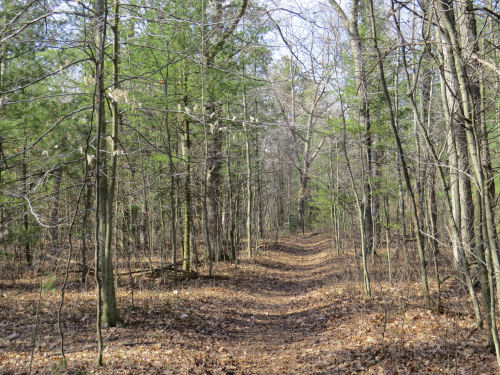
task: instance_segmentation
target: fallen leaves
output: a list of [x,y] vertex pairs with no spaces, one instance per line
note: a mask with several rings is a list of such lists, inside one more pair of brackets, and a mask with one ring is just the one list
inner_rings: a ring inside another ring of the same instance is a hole
[[[241,374],[409,374],[496,373],[494,356],[485,350],[484,334],[475,328],[473,316],[462,313],[469,308],[466,294],[463,298],[454,290],[447,299],[443,290],[443,304],[451,309],[443,314],[421,308],[417,303],[421,297],[418,278],[395,277],[393,286],[382,280],[375,281],[376,289],[373,300],[365,300],[358,280],[351,276],[358,274],[350,253],[345,253],[338,257],[329,249],[329,241],[325,236],[287,238],[276,246],[270,243],[262,247],[257,258],[251,261],[242,260],[237,269],[231,264],[217,263],[214,270],[220,277],[212,279],[185,280],[175,286],[146,279],[139,280],[132,307],[129,289],[119,288],[117,294],[125,327],[103,330],[105,344],[104,367],[95,367],[95,299],[93,289],[68,291],[66,305],[63,314],[69,365],[67,372],[110,374]],[[0,373],[25,373],[32,346],[35,308],[38,294],[35,287],[27,290],[12,288],[2,291],[0,301]],[[49,373],[56,370],[59,357],[55,313],[57,293],[46,292],[41,303],[39,333],[37,337],[33,368],[35,373]],[[375,263],[372,273],[384,273],[383,264]],[[394,258],[394,270],[399,265]]]

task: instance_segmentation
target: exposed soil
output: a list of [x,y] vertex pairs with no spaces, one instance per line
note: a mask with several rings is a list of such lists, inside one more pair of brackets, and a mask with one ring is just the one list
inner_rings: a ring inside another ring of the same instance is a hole
[[[483,332],[476,328],[467,297],[450,280],[443,285],[443,313],[422,308],[417,272],[405,271],[399,260],[394,260],[393,286],[386,282],[387,263],[378,257],[372,266],[373,299],[367,300],[361,288],[359,262],[355,262],[353,255],[343,251],[339,256],[331,249],[330,240],[324,235],[310,234],[303,236],[285,238],[276,245],[269,243],[260,250],[255,260],[242,261],[238,266],[221,262],[214,267],[217,277],[183,281],[175,286],[160,279],[138,278],[132,307],[130,290],[121,286],[117,293],[124,326],[102,330],[105,341],[104,365],[101,369],[95,365],[95,296],[91,287],[81,291],[76,280],[70,284],[63,313],[68,368],[58,366],[60,358],[56,313],[59,296],[58,288],[47,284],[47,278],[42,279],[43,289],[32,369],[32,373],[167,374],[496,374],[495,356],[487,352]],[[28,373],[35,328],[35,315],[39,294],[34,280],[0,280],[0,373]],[[123,276],[119,284],[128,282]]]

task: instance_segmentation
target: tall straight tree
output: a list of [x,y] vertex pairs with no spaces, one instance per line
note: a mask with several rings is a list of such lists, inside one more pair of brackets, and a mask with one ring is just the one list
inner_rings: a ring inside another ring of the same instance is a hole
[[[222,177],[221,172],[223,164],[222,149],[224,133],[221,130],[221,122],[218,118],[220,117],[221,111],[220,105],[217,101],[216,82],[212,77],[217,74],[216,65],[216,58],[221,52],[243,18],[248,6],[248,0],[242,0],[238,11],[228,26],[224,28],[224,22],[223,0],[210,0],[211,7],[207,14],[207,19],[211,27],[210,33],[213,37],[203,46],[203,63],[208,68],[207,73],[207,83],[206,87],[208,100],[205,107],[210,123],[210,134],[207,134],[209,141],[207,149],[207,164],[208,174],[207,178],[208,222],[212,236],[211,246],[213,247],[215,256],[220,256],[222,219],[220,210]],[[208,32],[203,31],[205,41],[205,36]],[[202,10],[205,11],[205,5]]]
[[[107,0],[96,0],[94,22],[95,74],[95,90],[94,97],[95,115],[97,127],[96,150],[96,246],[100,259],[100,269],[102,277],[102,299],[101,322],[103,326],[114,326],[120,321],[117,307],[113,277],[112,251],[111,247],[112,243],[113,200],[116,174],[116,134],[119,114],[116,99],[113,104],[114,111],[113,120],[113,127],[110,135],[107,131],[105,104],[106,100],[104,62],[105,64],[105,46],[107,22]],[[118,83],[118,64],[119,42],[118,26],[119,16],[118,11],[119,5],[118,0],[115,5],[115,10],[113,66],[114,85]],[[112,160],[111,170],[108,171],[108,154],[111,154]]]

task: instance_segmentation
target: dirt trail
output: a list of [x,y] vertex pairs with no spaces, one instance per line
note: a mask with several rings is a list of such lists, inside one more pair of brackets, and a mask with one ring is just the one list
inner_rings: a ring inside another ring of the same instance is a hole
[[[395,285],[389,285],[385,280],[386,265],[380,260],[371,267],[373,298],[366,301],[361,290],[359,266],[350,253],[333,254],[328,236],[309,234],[304,236],[283,238],[277,245],[268,243],[253,260],[241,259],[241,264],[218,263],[215,268],[216,278],[202,277],[196,280],[188,280],[174,286],[159,279],[137,278],[133,306],[130,291],[122,285],[127,281],[118,279],[118,303],[126,326],[104,330],[105,345],[104,368],[95,367],[95,295],[92,289],[80,290],[76,282],[69,289],[63,314],[68,364],[67,373],[130,374],[224,374],[228,375],[317,374],[497,374],[494,356],[485,350],[484,335],[475,328],[473,316],[461,313],[470,310],[466,297],[443,288],[443,303],[455,312],[441,314],[418,307],[421,297],[417,273],[401,276],[397,270],[403,268],[394,259]],[[34,313],[37,302],[37,289],[22,289],[20,280],[18,286],[5,289],[0,296],[0,321],[5,332],[0,334],[0,374],[15,374],[27,372],[33,334]],[[58,294],[57,289],[44,293],[41,306],[33,373],[65,373],[56,365],[59,361],[55,311]]]
[[319,371],[321,351],[317,349],[321,339],[320,334],[327,329],[332,313],[331,302],[318,300],[318,294],[324,293],[327,287],[333,284],[333,265],[330,261],[329,244],[327,239],[313,235],[302,238],[297,242],[286,240],[259,255],[254,266],[242,272],[234,282],[238,301],[229,314],[224,314],[224,321],[227,325],[227,335],[221,342],[225,343],[235,357],[240,357],[245,365],[251,373],[273,374],[294,373],[313,373]]

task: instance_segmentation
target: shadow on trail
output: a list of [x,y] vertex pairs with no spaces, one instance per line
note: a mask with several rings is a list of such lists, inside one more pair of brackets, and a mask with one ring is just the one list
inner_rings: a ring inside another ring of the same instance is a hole
[[264,297],[280,296],[285,297],[298,297],[306,294],[316,289],[335,285],[336,281],[336,277],[323,278],[321,276],[323,272],[319,271],[306,277],[303,276],[295,278],[291,275],[289,280],[283,280],[283,278],[270,276],[260,276],[250,284],[250,282],[239,284],[238,288],[242,291],[250,295]]
[[[310,338],[326,330],[333,320],[349,319],[347,310],[333,300],[324,303],[309,306],[307,302],[308,294],[323,287],[333,286],[338,279],[333,271],[334,264],[327,257],[323,256],[324,250],[315,248],[307,249],[301,244],[289,245],[285,242],[277,246],[271,246],[255,260],[242,261],[243,265],[248,263],[249,267],[243,267],[228,280],[218,280],[213,282],[213,287],[224,288],[236,291],[236,295],[225,295],[206,297],[196,311],[190,311],[189,318],[183,320],[177,315],[173,320],[165,321],[167,330],[200,337],[204,340],[217,339],[231,346],[244,347],[246,342],[273,344],[268,348],[275,350],[281,345],[302,341],[306,338]],[[131,324],[146,329],[151,329],[148,316],[135,315]],[[202,287],[209,287],[209,281],[205,280],[195,286],[186,285],[186,289]],[[361,301],[359,306],[352,306],[356,309],[363,309]]]
[[[241,259],[241,266],[218,264],[215,269],[222,276],[184,281],[175,285],[145,278],[138,282],[134,308],[130,307],[129,296],[123,287],[118,296],[121,316],[125,322],[125,327],[104,330],[105,342],[111,353],[127,354],[129,362],[117,360],[117,366],[142,361],[141,353],[148,353],[147,362],[151,373],[163,373],[164,368],[154,362],[159,358],[166,358],[173,367],[171,374],[264,374],[411,373],[450,373],[457,367],[464,373],[489,373],[492,361],[468,363],[472,351],[478,358],[484,350],[484,345],[474,343],[463,350],[462,344],[475,334],[473,326],[463,326],[455,315],[449,315],[455,322],[435,331],[424,339],[411,336],[411,332],[417,332],[416,327],[427,323],[421,315],[422,311],[411,308],[397,294],[392,301],[382,298],[380,292],[370,301],[364,299],[361,288],[359,266],[348,252],[335,257],[328,238],[312,235],[284,239],[277,245],[268,245],[252,260]],[[95,300],[92,292],[78,299],[79,304],[69,305],[64,309],[64,323],[68,340],[72,339],[74,353],[94,350]],[[57,353],[56,318],[48,301],[44,301],[40,314],[41,326],[38,333],[45,341],[39,351]],[[29,353],[31,337],[14,336],[21,332],[19,323],[0,339],[0,353]],[[35,311],[36,300],[29,300],[10,311],[9,316],[14,321],[20,321],[24,314]],[[186,367],[176,370],[176,362],[181,358],[192,361],[191,370]],[[385,267],[379,267],[380,276],[373,271],[373,280],[382,279]],[[31,330],[34,321],[25,319],[23,323]],[[125,370],[121,373],[133,373],[133,366]],[[13,303],[16,296],[2,305]],[[406,311],[414,312],[406,318]]]
[[302,271],[306,272],[311,271],[316,271],[321,268],[325,272],[329,271],[327,270],[333,266],[330,261],[326,260],[319,262],[314,262],[298,265],[291,265],[287,263],[279,261],[272,261],[268,259],[259,259],[253,263],[257,265],[268,269],[283,273],[289,273],[289,271],[294,271],[295,273],[298,271]]
[[343,278],[335,269],[333,261],[328,257],[322,256],[326,251],[320,248],[306,249],[302,246],[295,244],[291,245],[285,244],[272,246],[251,263],[258,269],[247,270],[236,277],[235,283],[239,289],[249,294],[263,297],[280,295],[284,297],[297,297],[308,293],[315,289],[332,286]]

